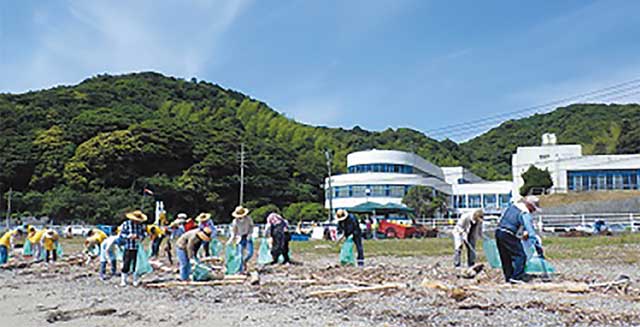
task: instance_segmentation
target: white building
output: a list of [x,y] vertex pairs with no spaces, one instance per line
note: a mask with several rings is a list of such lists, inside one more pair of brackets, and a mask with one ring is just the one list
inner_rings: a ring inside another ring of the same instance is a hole
[[640,154],[626,155],[582,155],[582,145],[557,145],[555,134],[544,134],[541,146],[518,147],[516,153],[512,155],[512,173],[513,179],[512,192],[516,200],[520,197],[519,190],[524,183],[521,175],[533,165],[540,169],[548,169],[553,183],[552,192],[561,192],[609,190],[639,189],[640,179]]
[[[445,167],[441,168],[412,153],[392,150],[374,150],[350,153],[347,157],[347,165],[348,173],[334,176],[331,181],[333,209],[348,208],[370,201],[384,204],[389,203],[402,204],[402,199],[411,186],[420,185],[432,188],[434,193],[445,195],[450,209],[456,214],[485,207],[485,211],[497,213],[508,205],[510,200],[511,182],[507,181],[493,182],[487,182],[462,167]],[[327,190],[325,205],[328,209],[330,195]],[[324,189],[329,190],[327,178]]]

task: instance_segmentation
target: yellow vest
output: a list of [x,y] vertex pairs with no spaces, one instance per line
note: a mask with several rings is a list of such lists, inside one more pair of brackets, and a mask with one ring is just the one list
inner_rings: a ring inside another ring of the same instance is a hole
[[2,245],[6,247],[8,250],[10,247],[10,241],[11,237],[17,234],[17,231],[15,230],[11,231],[9,231],[5,233],[4,234],[0,239],[0,245]]

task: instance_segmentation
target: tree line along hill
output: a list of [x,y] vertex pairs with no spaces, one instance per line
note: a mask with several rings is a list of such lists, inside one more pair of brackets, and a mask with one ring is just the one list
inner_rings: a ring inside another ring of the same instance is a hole
[[337,173],[346,171],[346,153],[373,148],[412,151],[440,166],[465,165],[481,176],[490,179],[509,178],[510,155],[517,146],[538,144],[541,132],[555,132],[563,143],[580,142],[588,153],[640,152],[640,107],[636,105],[573,105],[550,113],[507,122],[467,142],[459,144],[447,139],[438,141],[414,130],[403,128],[374,132],[355,127],[350,129],[318,127],[301,124],[280,114],[261,102],[235,91],[202,81],[178,79],[151,72],[115,76],[99,75],[75,85],[19,94],[0,94],[0,186],[2,215],[6,207],[6,191],[13,189],[12,211],[17,215],[46,215],[58,222],[81,220],[91,223],[117,224],[124,211],[140,207],[141,203],[150,210],[153,206],[153,197],[142,197],[143,188],[152,189],[155,198],[164,200],[168,213],[183,211],[192,215],[202,211],[213,213],[217,223],[230,221],[229,214],[238,202],[240,143],[246,146],[245,185],[245,205],[253,209],[253,215],[259,222],[268,211],[278,210],[293,221],[326,218],[322,203],[324,196],[321,186],[326,173],[324,150],[328,148],[334,152],[333,170]]

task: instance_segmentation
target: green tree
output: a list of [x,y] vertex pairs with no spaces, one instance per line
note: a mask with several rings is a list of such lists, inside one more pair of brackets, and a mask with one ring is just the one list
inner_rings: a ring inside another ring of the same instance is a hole
[[446,212],[447,204],[444,195],[438,194],[432,187],[418,185],[410,187],[408,191],[402,199],[402,203],[414,210],[415,214],[419,217],[432,217],[437,213],[443,214]]
[[327,215],[326,211],[323,206],[319,203],[313,202],[300,202],[296,203],[293,203],[284,209],[283,216],[291,223],[296,223],[300,221],[322,221],[326,220]]
[[262,206],[255,209],[251,212],[251,216],[253,219],[255,223],[264,223],[266,222],[266,218],[271,212],[280,213],[280,209],[276,206],[272,204],[267,204],[269,205]]
[[520,194],[523,196],[529,195],[533,191],[540,190],[545,191],[553,187],[553,182],[550,175],[548,169],[542,170],[532,165],[528,169],[525,173],[521,174],[524,181],[523,185],[520,189]]

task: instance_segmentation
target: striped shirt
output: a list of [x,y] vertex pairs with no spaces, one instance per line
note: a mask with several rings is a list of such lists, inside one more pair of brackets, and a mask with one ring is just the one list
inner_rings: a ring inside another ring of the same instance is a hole
[[[121,228],[120,235],[122,239],[122,243],[125,249],[130,250],[135,250],[142,241],[146,235],[144,225],[139,223],[135,223],[131,220],[127,220],[120,226]],[[130,239],[129,236],[131,235],[136,235],[139,237],[136,239]]]

